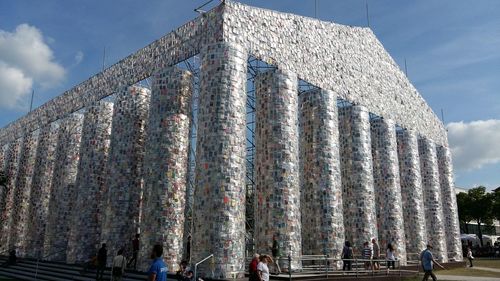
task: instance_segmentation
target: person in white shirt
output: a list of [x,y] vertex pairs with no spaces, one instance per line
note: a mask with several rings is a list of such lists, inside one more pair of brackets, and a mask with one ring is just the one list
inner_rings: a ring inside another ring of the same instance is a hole
[[259,258],[260,261],[257,266],[257,270],[258,274],[257,274],[259,281],[269,281],[269,273],[268,264],[272,264],[273,262],[272,258],[268,255],[261,255]]
[[387,247],[386,256],[387,262],[387,266],[388,270],[391,266],[393,268],[391,269],[395,269],[395,261],[396,259],[395,254],[395,250],[392,244],[390,242]]
[[467,247],[467,257],[470,263],[470,267],[473,267],[473,262],[472,262],[474,258],[472,254],[472,251],[470,247]]
[[124,257],[123,253],[123,249],[120,249],[117,254],[117,256],[115,256],[113,260],[111,274],[112,272],[112,281],[121,281],[124,274],[125,268],[127,264],[126,258]]

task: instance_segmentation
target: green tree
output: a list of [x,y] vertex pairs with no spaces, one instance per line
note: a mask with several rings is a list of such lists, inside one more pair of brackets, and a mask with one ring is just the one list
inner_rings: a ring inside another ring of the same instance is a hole
[[473,188],[468,191],[469,202],[468,211],[473,220],[477,222],[478,228],[478,236],[480,240],[481,246],[483,246],[483,242],[482,235],[481,225],[492,225],[494,216],[493,214],[494,196],[492,193],[486,193],[486,188],[483,186],[478,186],[480,187]]
[[500,186],[493,191],[494,202],[493,203],[493,216],[498,220],[500,220]]
[[473,218],[472,217],[470,212],[470,208],[471,200],[468,194],[468,193],[461,192],[457,194],[457,203],[459,220],[461,227],[463,233],[469,233],[468,224]]

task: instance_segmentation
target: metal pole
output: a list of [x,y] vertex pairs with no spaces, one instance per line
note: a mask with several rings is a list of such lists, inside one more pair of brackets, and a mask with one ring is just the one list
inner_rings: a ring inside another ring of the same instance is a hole
[[370,27],[369,12],[368,6],[368,2],[366,0],[366,13],[367,23],[368,27]]
[[32,110],[34,95],[34,88],[32,91],[31,99],[30,108],[29,112],[33,111]]

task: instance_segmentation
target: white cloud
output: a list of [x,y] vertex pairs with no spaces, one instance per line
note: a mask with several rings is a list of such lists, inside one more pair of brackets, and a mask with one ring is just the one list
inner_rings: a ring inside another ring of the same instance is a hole
[[468,171],[482,168],[484,165],[498,163],[500,162],[500,145],[498,145],[500,138],[500,120],[491,119],[493,120],[480,120],[467,123],[461,122],[452,122],[447,125],[449,142],[453,156],[454,165],[457,170],[463,170]]
[[82,51],[78,51],[75,55],[75,65],[77,65],[81,63],[83,61],[84,55]]
[[0,107],[10,108],[19,106],[19,101],[29,93],[34,83],[45,89],[52,87],[61,82],[65,75],[65,69],[55,61],[53,53],[49,46],[45,43],[44,38],[40,30],[27,24],[21,24],[12,32],[0,30]]

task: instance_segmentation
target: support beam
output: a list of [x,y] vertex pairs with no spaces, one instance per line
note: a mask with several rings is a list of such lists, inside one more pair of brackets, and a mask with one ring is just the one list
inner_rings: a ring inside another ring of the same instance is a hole
[[150,113],[149,117],[144,166],[144,193],[141,226],[141,239],[140,264],[146,267],[150,262],[151,249],[156,243],[164,246],[163,256],[170,271],[177,271],[182,258],[183,250],[184,218],[186,190],[188,176],[189,138],[191,107],[191,101],[193,86],[193,78],[190,72],[174,67],[170,67],[154,75],[152,87]]
[[144,88],[136,86],[130,86],[119,90],[115,98],[112,124],[112,128],[108,160],[107,177],[105,195],[105,216],[101,231],[101,243],[107,243],[108,249],[108,265],[121,247],[129,247],[135,234],[139,232],[140,214],[143,186],[143,164],[146,124],[149,112],[150,91]]
[[215,259],[213,268],[208,267],[209,263],[205,263],[199,270],[209,273],[213,270],[215,278],[223,278],[240,277],[244,273],[245,233],[245,118],[247,55],[242,46],[222,43],[206,45],[201,52],[201,76],[198,123],[196,163],[196,187],[194,199],[194,213],[192,245],[192,262],[196,263],[210,254],[214,254]]
[[425,138],[421,138],[418,140],[420,160],[425,211],[426,224],[428,243],[432,245],[434,257],[438,260],[444,262],[448,261],[444,223],[443,214],[443,210],[439,180],[438,165],[436,155],[436,148],[434,143],[432,140]]
[[395,122],[389,119],[379,118],[371,121],[371,137],[372,145],[373,165],[374,183],[377,215],[378,235],[379,244],[383,254],[389,243],[396,249],[398,258],[402,265],[406,265],[406,248],[401,193],[399,169]]
[[51,197],[51,189],[56,153],[59,125],[56,123],[51,123],[44,126],[40,129],[39,140],[35,162],[35,169],[33,175],[30,201],[29,218],[28,222],[27,247],[32,251],[25,253],[29,256],[35,258],[41,258],[43,254],[43,249],[45,233],[45,228],[48,217],[49,201]]
[[255,215],[257,253],[265,253],[269,251],[269,243],[273,243],[274,238],[278,243],[282,260],[279,260],[280,267],[285,270],[290,270],[286,257],[290,254],[292,259],[291,270],[297,270],[302,267],[301,262],[302,247],[301,228],[299,163],[298,128],[298,95],[297,91],[298,83],[296,74],[278,69],[274,69],[257,75],[255,79],[256,117],[256,124],[255,139],[256,145],[255,168],[255,174],[257,205]]
[[101,227],[104,214],[102,199],[103,197],[103,192],[106,188],[105,181],[108,175],[106,171],[109,147],[113,109],[113,103],[100,101],[86,110],[83,123],[81,147],[80,148],[80,161],[78,167],[78,171],[75,188],[76,192],[74,207],[71,213],[69,231],[68,246],[66,251],[67,257],[66,262],[71,263],[83,263],[96,252],[96,247],[100,242]]
[[341,167],[342,177],[344,218],[345,232],[346,240],[351,242],[354,249],[359,252],[362,250],[364,242],[371,242],[372,237],[377,237],[378,231],[377,226],[372,163],[371,140],[369,114],[368,110],[362,106],[355,105],[339,109],[339,122]]
[[302,228],[302,253],[306,255],[327,255],[331,258],[340,259],[345,238],[342,199],[342,190],[340,166],[338,120],[337,96],[332,92],[318,89],[302,93],[299,98],[300,159],[301,193],[301,218]]
[[451,155],[449,147],[444,146],[437,146],[437,156],[438,162],[441,193],[442,197],[441,197],[443,208],[444,222],[446,237],[448,256],[449,260],[462,261],[463,259],[460,236],[460,227],[458,217],[458,211],[456,198]]
[[18,256],[23,257],[31,250],[26,248],[27,238],[28,215],[30,200],[33,172],[34,174],[36,152],[38,143],[39,131],[34,131],[25,135],[21,149],[15,196],[14,201],[13,218],[11,228],[10,238],[12,246],[16,247]]
[[44,256],[50,255],[49,260],[58,261],[66,261],[66,250],[68,239],[68,229],[70,225],[70,211],[73,208],[76,194],[75,189],[75,185],[78,167],[81,138],[83,122],[83,114],[75,113],[62,120],[59,131],[51,190],[48,215],[45,233]]
[[415,132],[411,130],[402,130],[397,132],[398,152],[402,202],[407,256],[407,260],[418,260],[421,251],[426,248],[427,238],[425,219],[425,212],[423,200],[423,192],[420,168],[420,160],[419,156],[417,136]]

